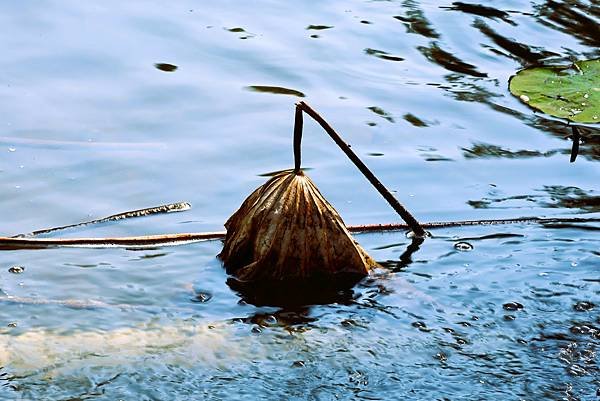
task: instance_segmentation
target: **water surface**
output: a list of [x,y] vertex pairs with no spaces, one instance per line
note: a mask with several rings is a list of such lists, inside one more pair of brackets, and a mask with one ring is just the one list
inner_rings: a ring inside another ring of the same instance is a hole
[[[3,234],[8,235],[105,216],[121,211],[185,200],[194,205],[190,211],[67,231],[64,236],[99,236],[223,230],[222,224],[252,190],[265,181],[264,174],[292,166],[291,138],[294,102],[302,98],[318,109],[402,202],[422,221],[529,216],[599,217],[600,207],[598,189],[600,136],[597,126],[585,126],[578,159],[570,164],[571,132],[564,123],[534,112],[508,93],[507,79],[524,66],[600,57],[597,29],[600,11],[593,1],[497,1],[484,5],[410,0],[284,3],[271,1],[163,4],[159,2],[7,2],[0,5],[2,59],[0,63],[0,213]],[[290,309],[248,305],[226,285],[227,276],[216,258],[222,245],[219,241],[137,251],[117,249],[65,249],[1,252],[0,262],[0,398],[9,400],[368,399],[528,400],[541,399],[596,400],[599,394],[600,262],[598,225],[517,225],[442,229],[418,247],[401,233],[359,235],[357,239],[384,267],[333,304]],[[316,124],[306,120],[302,161],[312,179],[349,224],[393,222],[398,218]],[[25,267],[21,275],[8,272],[12,266]]]

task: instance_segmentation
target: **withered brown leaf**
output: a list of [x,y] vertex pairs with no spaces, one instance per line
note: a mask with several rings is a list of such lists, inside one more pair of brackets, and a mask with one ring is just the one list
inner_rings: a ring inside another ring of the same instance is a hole
[[302,172],[285,171],[278,173],[252,193],[226,223],[227,233],[223,250],[220,255],[228,272],[243,281],[272,282],[272,281],[309,280],[315,278],[332,278],[339,275],[365,276],[377,264],[351,236],[339,214],[322,195],[310,178]]

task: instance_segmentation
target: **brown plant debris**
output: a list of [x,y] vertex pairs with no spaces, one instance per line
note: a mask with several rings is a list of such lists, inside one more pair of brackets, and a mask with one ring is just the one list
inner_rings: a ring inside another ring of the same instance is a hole
[[310,178],[301,171],[284,171],[276,175],[252,193],[226,223],[227,232],[223,250],[219,256],[223,261],[229,273],[242,281],[265,282],[299,280],[311,280],[317,278],[332,278],[339,275],[364,276],[377,264],[351,236],[341,217],[322,195]]

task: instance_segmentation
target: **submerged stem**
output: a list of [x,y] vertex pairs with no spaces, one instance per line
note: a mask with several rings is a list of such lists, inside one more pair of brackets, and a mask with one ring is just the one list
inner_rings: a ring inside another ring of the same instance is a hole
[[322,127],[368,180],[408,225],[417,237],[425,237],[426,233],[422,226],[414,217],[393,195],[376,177],[361,160],[351,149],[349,145],[345,143],[338,133],[313,109],[304,101],[300,101],[296,106],[298,111],[299,107],[322,126]]

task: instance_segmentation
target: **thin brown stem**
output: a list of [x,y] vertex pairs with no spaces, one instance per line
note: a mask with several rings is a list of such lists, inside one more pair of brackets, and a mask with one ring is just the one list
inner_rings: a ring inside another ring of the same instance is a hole
[[425,237],[426,233],[422,226],[414,217],[393,195],[376,177],[361,160],[351,149],[349,145],[345,143],[338,133],[313,109],[307,103],[300,101],[296,106],[300,108],[322,126],[322,127],[368,180],[408,225],[417,237]]
[[160,246],[178,245],[206,240],[224,239],[226,232],[205,232],[203,233],[192,233],[170,234],[128,237],[86,238],[59,238],[55,239],[37,238],[26,238],[0,237],[0,250],[35,249],[40,249],[58,247],[74,247],[107,248],[115,247],[134,248]]
[[294,133],[293,143],[294,157],[294,162],[295,166],[294,169],[294,173],[297,174],[300,172],[301,164],[301,146],[303,127],[303,119],[302,110],[297,104],[295,110]]
[[153,207],[129,211],[116,214],[106,217],[88,221],[62,226],[36,230],[32,232],[24,234],[20,234],[13,236],[16,238],[29,237],[51,233],[57,231],[90,225],[111,222],[120,220],[147,216],[166,213],[179,212],[189,210],[191,207],[190,203],[186,202],[177,202]]
[[[79,247],[102,248],[118,247],[131,248],[144,248],[185,244],[202,241],[224,239],[226,232],[217,232],[185,233],[127,237],[101,238],[66,238],[50,239],[28,238],[0,237],[0,250],[42,249],[60,247]],[[423,223],[422,227],[430,230],[453,227],[483,225],[516,224],[546,224],[544,225],[583,223],[600,223],[600,218],[559,218],[522,217],[514,219],[499,219],[435,222]],[[407,224],[393,223],[391,224],[380,224],[348,226],[348,230],[353,233],[366,233],[399,231],[411,229]],[[580,226],[592,229],[599,229],[594,226]]]

